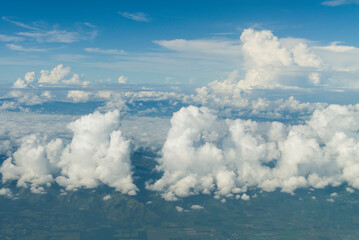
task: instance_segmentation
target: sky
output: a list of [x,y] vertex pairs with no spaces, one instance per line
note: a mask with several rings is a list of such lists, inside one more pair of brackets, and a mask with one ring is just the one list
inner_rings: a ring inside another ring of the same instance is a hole
[[[248,71],[248,56],[240,49],[243,44],[241,37],[246,28],[258,31],[268,30],[281,41],[280,49],[284,43],[291,45],[300,42],[305,43],[309,52],[314,52],[322,61],[326,68],[332,71],[330,76],[323,76],[324,79],[344,77],[352,80],[358,76],[357,65],[344,62],[358,59],[358,48],[359,34],[356,29],[359,18],[359,6],[357,0],[312,1],[308,0],[294,1],[276,0],[196,1],[39,1],[2,1],[0,11],[0,83],[10,83],[32,71],[50,70],[60,64],[67,66],[83,80],[94,84],[106,82],[115,83],[120,76],[127,77],[128,83],[155,84],[193,84],[204,85],[217,79],[225,79],[227,73],[236,70],[243,75]],[[317,48],[333,45],[355,47],[350,52],[335,55],[332,51],[321,51]],[[343,58],[342,71],[332,68],[333,60]],[[307,66],[304,71],[321,73],[323,66]],[[348,87],[348,84],[338,84],[339,79],[335,82],[334,87]],[[294,76],[303,80],[304,76]],[[287,66],[293,64],[280,63]],[[349,70],[344,73],[343,68]]]
[[[291,194],[301,188],[319,189],[346,185],[349,193],[359,188],[359,93],[359,52],[357,27],[359,2],[355,0],[303,1],[252,1],[12,1],[2,2],[0,9],[0,156],[3,161],[0,167],[2,183],[16,182],[17,187],[29,188],[33,193],[44,193],[54,184],[67,191],[106,185],[121,193],[134,196],[141,190],[158,192],[164,200],[173,201],[193,195],[212,194],[215,199],[230,198],[250,200],[248,189],[270,192],[277,190]],[[133,153],[140,149],[148,149],[154,153],[155,169],[163,174],[156,179],[147,179],[142,187],[133,182]],[[8,185],[2,187],[3,195],[13,196]]]

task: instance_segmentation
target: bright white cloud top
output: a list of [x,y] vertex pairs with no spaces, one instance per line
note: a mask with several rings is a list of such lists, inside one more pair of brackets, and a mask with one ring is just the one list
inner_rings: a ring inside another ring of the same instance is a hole
[[129,154],[129,142],[123,138],[121,131],[118,130],[119,124],[119,111],[115,111],[102,114],[98,112],[82,117],[74,122],[70,123],[68,127],[73,133],[73,137],[70,143],[65,145],[61,139],[54,139],[49,142],[46,141],[46,138],[33,135],[23,137],[20,148],[9,158],[4,162],[0,169],[2,176],[2,181],[17,180],[17,186],[27,187],[30,186],[33,192],[44,192],[43,184],[49,186],[55,181],[60,185],[65,187],[69,190],[73,190],[81,187],[90,188],[94,188],[101,184],[106,184],[118,191],[131,195],[136,194],[137,189],[132,180],[132,176]]
[[[180,197],[184,197],[200,193],[227,196],[243,192],[252,187],[259,188],[265,191],[273,191],[278,188],[285,192],[291,193],[298,188],[308,187],[323,188],[330,185],[335,186],[346,183],[355,188],[359,188],[359,175],[357,169],[359,165],[359,153],[358,148],[359,142],[358,127],[355,123],[359,116],[359,106],[346,106],[332,105],[322,110],[317,110],[305,124],[299,125],[287,125],[277,122],[259,122],[248,120],[221,120],[217,118],[214,112],[206,108],[200,108],[192,106],[182,109],[174,115],[170,122],[172,126],[162,150],[162,157],[158,160],[159,164],[158,169],[164,172],[163,177],[152,184],[148,184],[149,189],[162,192],[162,196],[167,200],[176,200]],[[243,200],[250,199],[244,195]]]

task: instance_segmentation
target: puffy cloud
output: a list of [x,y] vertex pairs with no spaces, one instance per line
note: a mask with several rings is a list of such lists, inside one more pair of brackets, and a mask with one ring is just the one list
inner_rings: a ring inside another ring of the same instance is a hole
[[200,205],[192,205],[191,208],[193,210],[200,210],[204,209],[204,207]]
[[125,84],[127,82],[128,78],[124,76],[120,76],[118,79],[118,83],[123,84]]
[[112,198],[111,195],[107,194],[109,195],[104,196],[103,199],[105,201],[107,201],[111,199]]
[[6,196],[7,198],[11,198],[13,197],[13,193],[12,193],[11,189],[7,188],[1,188],[0,191],[0,196]]
[[320,77],[319,73],[315,72],[316,73],[311,73],[308,78],[310,82],[311,81],[313,84],[314,85],[319,85],[320,81]]
[[60,185],[65,187],[69,190],[73,190],[81,187],[90,188],[96,187],[100,184],[106,184],[120,192],[132,195],[136,194],[137,189],[132,181],[129,151],[129,142],[123,138],[119,126],[119,111],[114,111],[103,114],[96,112],[92,114],[84,116],[68,125],[68,127],[73,133],[73,137],[70,143],[65,145],[61,139],[57,138],[47,142],[46,138],[36,135],[30,135],[22,138],[20,147],[5,161],[0,168],[3,182],[17,180],[17,186],[26,187],[30,187],[31,191],[35,193],[41,193],[45,191],[44,186],[49,186],[55,181]]
[[48,72],[48,70],[42,70],[40,71],[41,75],[38,81],[40,83],[46,83],[55,84],[57,83],[70,73],[70,67],[65,67],[61,64],[60,64]]
[[35,72],[27,72],[25,75],[24,79],[18,78],[16,82],[13,84],[13,88],[26,88],[30,86],[30,83],[34,81],[35,79]]
[[122,137],[122,133],[118,130],[119,120],[119,110],[102,114],[97,112],[83,117],[67,125],[74,133],[72,141],[64,150],[58,165],[61,169],[61,175],[55,179],[60,185],[64,186],[68,189],[75,189],[81,187],[92,188],[97,186],[101,182],[115,188],[118,191],[132,195],[135,194],[137,189],[132,182],[130,161],[129,154],[129,142]]
[[67,98],[71,99],[72,101],[76,103],[80,102],[84,102],[88,101],[89,97],[91,93],[89,92],[82,91],[78,90],[70,90],[67,95]]
[[[359,153],[358,149],[359,141],[358,126],[355,124],[359,118],[359,106],[347,106],[331,105],[323,109],[317,109],[304,124],[294,125],[287,125],[277,122],[259,122],[248,120],[220,120],[210,109],[191,106],[182,109],[173,115],[171,122],[172,126],[162,149],[162,157],[158,159],[158,170],[163,171],[163,176],[153,183],[148,183],[147,188],[152,190],[159,191],[166,200],[175,200],[179,198],[202,193],[206,194],[213,193],[218,196],[228,196],[240,192],[246,192],[248,188],[255,187],[269,192],[279,188],[284,192],[292,193],[298,188],[308,187],[323,188],[329,185],[336,186],[345,183],[354,188],[359,188]],[[242,194],[241,199],[248,200],[249,196]]]
[[281,87],[291,85],[298,85],[298,83],[294,83],[281,81],[281,76],[291,74],[288,69],[292,68],[305,67],[320,68],[322,64],[322,60],[311,51],[306,44],[300,42],[292,48],[289,48],[283,45],[280,40],[271,32],[266,30],[260,31],[256,31],[252,29],[245,29],[241,35],[242,51],[246,60],[245,66],[246,68],[246,73],[245,78],[238,82],[238,87],[246,89],[257,88],[268,88]]
[[176,206],[176,211],[179,212],[183,212],[184,210],[182,207],[178,206]]
[[44,191],[43,187],[40,185],[49,184],[54,181],[52,175],[56,171],[52,164],[49,163],[62,147],[62,140],[57,140],[50,142],[48,146],[44,146],[44,138],[39,138],[35,135],[30,135],[23,138],[20,147],[12,156],[5,160],[0,169],[2,176],[2,181],[5,182],[11,180],[17,180],[17,186],[26,187],[30,186],[32,191],[36,193],[40,193]]

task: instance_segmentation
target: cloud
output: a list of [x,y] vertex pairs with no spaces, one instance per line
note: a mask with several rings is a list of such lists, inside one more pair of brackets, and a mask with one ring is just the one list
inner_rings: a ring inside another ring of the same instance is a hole
[[31,48],[25,48],[19,45],[11,44],[6,44],[6,46],[12,50],[26,52],[46,52],[47,50],[47,49]]
[[123,84],[125,84],[127,82],[128,78],[124,76],[120,76],[118,79],[118,83]]
[[7,188],[1,188],[0,191],[0,196],[6,196],[7,198],[11,198],[13,197],[13,193],[12,193],[11,189]]
[[241,49],[240,42],[236,41],[232,41],[226,40],[228,41],[218,40],[194,40],[176,39],[174,40],[160,40],[154,41],[154,43],[166,48],[172,50],[180,52],[185,52],[189,53],[194,54],[198,53],[206,55],[216,55],[231,56],[235,56],[239,57],[241,54]]
[[112,198],[111,195],[107,194],[109,195],[104,196],[103,199],[105,201],[107,201],[111,199]]
[[122,133],[118,130],[119,120],[119,111],[115,111],[102,114],[97,112],[83,117],[67,126],[75,133],[71,143],[65,148],[58,165],[61,167],[61,172],[62,176],[57,177],[56,180],[60,185],[64,186],[68,189],[74,189],[80,187],[92,188],[97,186],[101,182],[115,188],[118,191],[132,195],[135,194],[137,189],[132,182],[130,161],[129,154],[129,142],[122,137]]
[[39,138],[35,135],[31,135],[23,138],[20,148],[9,158],[5,160],[0,168],[0,171],[2,175],[2,181],[6,182],[10,180],[17,180],[17,187],[27,187],[30,185],[32,193],[40,193],[44,192],[44,188],[40,186],[46,184],[49,186],[53,180],[52,173],[54,173],[55,169],[50,163],[50,158],[62,148],[62,140],[54,141],[49,143],[48,148],[51,148],[51,154],[44,146],[44,138]]
[[64,187],[68,190],[74,190],[81,187],[90,188],[94,188],[101,184],[106,184],[120,192],[132,195],[136,194],[137,189],[132,180],[132,176],[129,154],[129,142],[123,138],[119,126],[119,111],[115,111],[102,114],[98,112],[84,116],[68,125],[68,127],[73,133],[73,137],[70,143],[66,146],[61,139],[56,138],[48,142],[46,137],[32,134],[22,138],[20,147],[8,159],[4,161],[0,168],[3,183],[4,182],[17,180],[17,186],[26,187],[30,187],[31,191],[35,193],[41,193],[45,192],[44,186],[49,186],[56,181],[60,185]]
[[36,27],[31,26],[17,21],[12,20],[4,16],[3,15],[2,20],[3,20],[18,26],[24,28],[31,30],[39,31],[40,29]]
[[193,210],[200,210],[204,209],[204,207],[200,205],[192,205],[191,208]]
[[51,42],[64,43],[70,43],[82,40],[89,40],[94,38],[97,36],[97,32],[96,27],[88,23],[83,24],[86,28],[90,28],[90,31],[86,31],[80,30],[76,31],[60,30],[56,26],[52,28],[54,29],[48,30],[22,23],[22,22],[12,20],[4,16],[2,18],[3,20],[20,27],[32,31],[24,32],[19,32],[15,34],[27,38],[31,38],[36,40],[36,41],[41,43],[46,42],[53,43]]
[[26,88],[30,86],[30,83],[34,81],[35,79],[35,72],[28,72],[27,74],[26,72],[24,79],[18,78],[14,84],[13,83],[13,88]]
[[2,34],[0,34],[0,41],[3,42],[16,42],[23,41],[25,40],[21,37],[14,36],[10,36]]
[[108,49],[92,48],[86,48],[84,49],[86,52],[93,53],[108,54],[121,55],[125,53],[123,50],[112,49]]
[[322,2],[322,5],[330,6],[332,7],[348,4],[359,4],[359,1],[357,0],[330,0]]
[[[329,186],[336,186],[345,183],[354,188],[359,188],[358,160],[359,154],[359,139],[358,128],[355,123],[359,117],[359,105],[349,106],[330,105],[322,110],[317,109],[305,123],[297,125],[287,125],[277,122],[259,122],[248,120],[242,120],[218,119],[214,112],[206,108],[199,108],[192,106],[182,109],[173,115],[171,122],[172,126],[162,149],[162,155],[158,160],[158,170],[163,171],[163,176],[153,183],[147,183],[148,189],[160,192],[163,198],[171,200],[198,194],[208,194],[213,193],[217,196],[233,196],[233,194],[246,193],[248,188],[258,188],[267,191],[273,191],[279,189],[284,192],[293,193],[296,189],[305,187],[322,188]],[[249,196],[241,195],[242,200],[248,200]]]
[[149,22],[150,20],[149,16],[147,14],[140,12],[135,13],[123,12],[118,12],[118,14],[119,14],[123,17],[136,21],[141,22]]
[[89,98],[90,94],[89,92],[86,92],[78,90],[70,90],[67,95],[67,98],[71,99],[72,101],[76,103],[81,102],[87,102]]
[[41,74],[39,80],[38,78],[38,83],[55,84],[61,83],[66,84],[78,84],[87,85],[88,83],[89,82],[82,81],[81,82],[80,77],[78,74],[74,73],[72,77],[69,79],[64,79],[70,74],[71,68],[69,67],[64,67],[63,64],[59,64],[51,70],[41,70],[40,73]]
[[40,71],[41,75],[38,81],[40,83],[46,83],[55,84],[57,83],[62,79],[69,74],[70,70],[71,70],[70,67],[64,67],[62,66],[64,65],[60,64],[54,68],[50,71],[46,70],[42,70]]

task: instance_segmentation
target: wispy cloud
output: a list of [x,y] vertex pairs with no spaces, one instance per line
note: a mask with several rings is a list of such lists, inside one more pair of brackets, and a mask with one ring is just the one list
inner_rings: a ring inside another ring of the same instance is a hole
[[359,4],[359,0],[330,0],[322,2],[322,5],[331,6],[333,7],[342,5],[347,4]]
[[26,52],[46,52],[47,50],[47,49],[31,48],[25,48],[19,45],[13,44],[6,44],[6,46],[12,50]]
[[119,12],[117,13],[124,17],[135,21],[144,22],[149,22],[150,20],[149,16],[147,14],[140,12],[135,13],[123,12]]
[[[16,33],[16,35],[22,36],[22,37],[35,39],[36,41],[41,43],[46,42],[70,43],[82,40],[89,40],[95,38],[97,35],[97,31],[96,27],[89,23],[84,23],[83,26],[91,29],[86,31],[81,29],[76,31],[60,30],[57,26],[50,29],[45,29],[36,27],[31,25],[16,21],[10,19],[6,17],[2,17],[3,20],[20,27],[31,31],[26,31]],[[1,38],[10,40],[10,37],[5,38],[5,34],[2,38],[0,34],[0,42]],[[12,37],[12,41],[16,41],[15,37]],[[20,40],[20,37],[16,38]]]
[[0,41],[3,42],[14,42],[23,41],[24,39],[24,38],[16,36],[12,36],[1,34],[0,35]]
[[84,49],[86,52],[93,53],[107,54],[120,55],[126,53],[122,50],[112,49],[108,49],[92,48],[86,48]]
[[8,18],[4,16],[3,15],[2,20],[3,20],[18,26],[24,28],[31,30],[40,31],[42,30],[40,29],[39,28],[28,25],[21,22],[15,21]]

